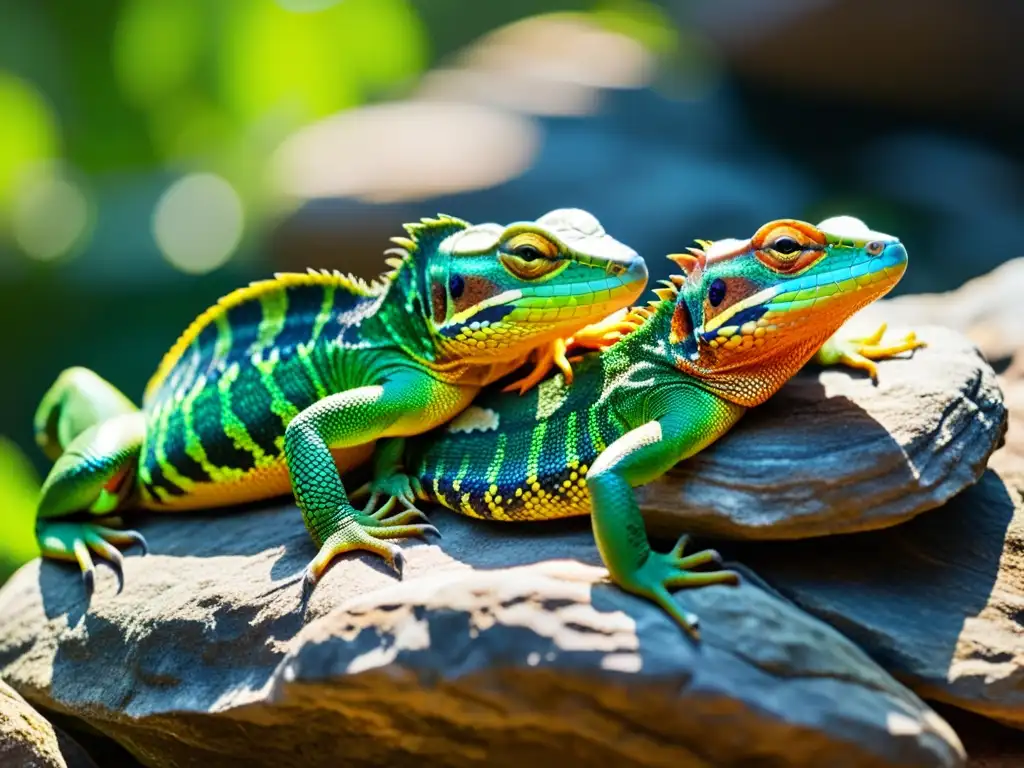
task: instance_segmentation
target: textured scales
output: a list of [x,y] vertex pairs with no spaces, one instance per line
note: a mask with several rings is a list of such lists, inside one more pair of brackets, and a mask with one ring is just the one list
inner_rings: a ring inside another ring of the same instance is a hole
[[142,506],[157,509],[188,509],[244,502],[288,492],[289,479],[283,453],[285,429],[294,417],[334,389],[334,375],[330,365],[329,346],[320,342],[326,332],[335,343],[371,348],[385,337],[367,327],[385,295],[386,283],[367,284],[337,272],[311,272],[307,274],[283,274],[232,292],[196,319],[167,354],[146,389],[142,406],[147,416],[147,430],[138,468]]
[[481,387],[509,374],[533,357],[535,370],[516,386],[525,391],[555,365],[572,375],[564,353],[571,348],[602,347],[602,326],[574,341],[573,334],[633,302],[646,285],[646,267],[637,253],[610,237],[592,215],[578,209],[555,210],[535,222],[474,225],[446,215],[405,226],[408,237],[393,238],[386,275],[369,283],[335,272],[281,274],[230,293],[193,321],[161,361],[146,388],[141,410],[104,380],[84,369],[67,369],[45,395],[34,419],[38,443],[56,461],[44,485],[38,509],[40,542],[44,555],[78,561],[88,584],[93,576],[90,551],[118,565],[121,556],[111,544],[136,542],[138,536],[96,523],[68,520],[79,513],[101,517],[137,506],[166,511],[241,503],[293,491],[305,523],[320,552],[307,570],[307,585],[313,585],[335,556],[357,549],[375,552],[400,569],[401,550],[388,540],[432,532],[412,510],[390,514],[388,509],[354,509],[338,473],[378,453],[385,459],[401,451],[403,438],[437,427],[466,407]]
[[881,348],[881,333],[864,340],[843,341],[831,338],[850,314],[891,290],[906,269],[906,252],[897,239],[868,230],[862,222],[845,217],[813,225],[793,220],[770,221],[750,239],[715,242],[670,257],[685,271],[657,287],[655,301],[631,310],[623,322],[632,329],[620,341],[578,364],[571,385],[556,373],[522,398],[488,388],[451,423],[409,442],[404,461],[416,496],[470,516],[503,521],[543,520],[591,513],[598,547],[614,581],[627,590],[654,600],[691,632],[696,618],[681,610],[668,592],[669,588],[733,582],[736,576],[728,571],[692,573],[688,569],[717,560],[712,550],[684,556],[685,537],[670,554],[652,552],[631,488],[653,480],[677,462],[702,450],[731,428],[746,409],[764,402],[811,359],[858,364],[922,346],[911,335],[901,344]]

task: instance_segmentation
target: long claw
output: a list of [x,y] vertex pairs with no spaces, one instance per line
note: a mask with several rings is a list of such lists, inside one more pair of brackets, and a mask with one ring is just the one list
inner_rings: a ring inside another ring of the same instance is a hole
[[95,533],[107,541],[113,544],[128,547],[135,545],[139,546],[142,550],[142,556],[149,555],[149,550],[148,543],[142,534],[132,530],[119,530],[103,526],[97,525],[92,528]]
[[675,600],[671,593],[663,586],[658,585],[649,596],[669,614],[691,637],[696,642],[700,642],[699,618],[691,612],[684,610]]
[[75,539],[72,545],[73,554],[80,568],[84,587],[88,597],[91,598],[94,592],[95,586],[95,568],[88,548],[85,542],[81,539]]
[[676,558],[680,558],[688,545],[690,540],[689,534],[682,534],[674,547],[670,552],[670,556]]
[[97,534],[92,532],[86,532],[84,538],[89,549],[105,560],[110,567],[114,570],[118,580],[118,588],[117,593],[120,594],[123,589],[124,581],[124,559],[120,552]]
[[382,557],[397,574],[401,577],[405,560],[400,547],[387,540],[412,536],[422,537],[424,533],[429,533],[433,526],[421,525],[386,525],[375,518],[354,513],[357,517],[348,519],[345,525],[326,538],[314,559],[307,565],[303,581],[303,597],[305,601],[338,556],[355,551],[368,551]]
[[[124,588],[124,559],[117,547],[141,546],[144,554],[148,553],[148,547],[143,536],[134,531],[121,530],[91,522],[65,522],[57,520],[43,519],[38,522],[38,539],[41,553],[45,557],[76,562],[82,574],[83,584],[88,596],[92,596],[95,586],[95,564],[92,553],[112,567],[118,577],[118,594]],[[116,524],[121,521],[116,518],[104,518],[103,522]]]
[[395,504],[395,498],[391,497],[381,508],[371,514],[363,513],[375,520],[379,520],[386,517]]
[[373,515],[381,494],[377,491],[373,491],[369,494],[369,498],[361,513],[369,516]]
[[711,549],[707,549],[685,557],[679,557],[675,563],[676,567],[684,570],[688,570],[712,563],[720,564],[722,561],[720,554],[715,550]]
[[406,524],[413,520],[427,520],[426,516],[417,509],[406,509],[386,518],[378,519],[379,524],[383,526],[397,526]]
[[740,583],[740,577],[736,572],[725,570],[723,571],[701,572],[689,572],[681,571],[665,579],[664,584],[668,589],[687,587],[707,586],[718,584],[726,584],[735,585]]

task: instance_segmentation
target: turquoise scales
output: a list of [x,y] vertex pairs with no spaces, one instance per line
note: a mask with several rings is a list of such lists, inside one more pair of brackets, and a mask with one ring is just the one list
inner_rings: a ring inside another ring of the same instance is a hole
[[[567,386],[561,375],[552,376],[521,397],[512,397],[493,388],[485,389],[468,408],[448,424],[408,442],[406,461],[416,495],[422,500],[435,501],[469,516],[504,521],[542,520],[586,514],[588,501],[585,478],[594,461],[611,444],[637,424],[634,406],[641,406],[658,376],[670,375],[670,362],[642,356],[637,352],[651,343],[641,335],[631,334],[600,354],[591,354],[575,365],[573,385]],[[671,312],[671,302],[660,308],[661,313]]]

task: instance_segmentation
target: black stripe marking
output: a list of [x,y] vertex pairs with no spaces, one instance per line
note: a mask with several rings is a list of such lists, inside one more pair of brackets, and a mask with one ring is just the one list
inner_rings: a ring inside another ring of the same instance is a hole
[[208,459],[213,465],[223,468],[232,468],[246,471],[255,468],[255,458],[251,453],[238,447],[235,443],[224,431],[221,415],[221,396],[216,387],[207,385],[194,402],[192,413],[193,428],[200,440]]
[[180,410],[176,410],[169,417],[164,445],[164,451],[167,461],[184,477],[198,483],[212,482],[212,479],[203,467],[186,452],[185,417]]
[[272,411],[273,399],[263,382],[261,373],[255,368],[247,366],[241,368],[235,381],[231,384],[228,401],[232,412],[243,423],[249,436],[266,455],[275,456],[281,452],[274,440],[283,434],[282,422]]
[[301,411],[318,400],[316,388],[305,367],[297,356],[277,363],[272,373],[274,382],[284,396],[297,410]]
[[[299,344],[304,344],[310,341],[317,318],[321,310],[327,288],[322,285],[302,285],[287,287],[287,312],[284,326],[275,338],[274,347],[278,349],[281,357],[289,356]],[[337,288],[336,293],[345,289]]]
[[152,498],[159,500],[159,496],[153,490],[157,488],[163,489],[168,494],[172,496],[183,496],[187,492],[169,480],[165,475],[158,463],[154,462],[150,469],[151,481],[145,485]]
[[[250,354],[250,349],[258,337],[259,326],[263,319],[263,312],[261,302],[256,299],[250,299],[229,309],[226,314],[226,318],[232,330],[231,348],[227,355],[228,361],[248,361]],[[220,377],[218,373],[210,379],[215,380]]]

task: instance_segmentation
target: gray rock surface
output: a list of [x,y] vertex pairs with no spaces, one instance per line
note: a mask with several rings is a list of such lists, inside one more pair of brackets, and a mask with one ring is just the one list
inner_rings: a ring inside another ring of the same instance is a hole
[[58,730],[4,682],[0,680],[0,766],[15,768],[96,768],[95,764],[75,741]]
[[[1006,410],[995,372],[969,341],[960,334],[939,327],[910,324],[930,346],[916,351],[913,358],[881,361],[877,387],[864,373],[841,368],[806,370],[791,381],[770,402],[749,412],[735,429],[706,450],[637,492],[652,529],[667,532],[682,530],[718,537],[753,539],[790,539],[854,532],[891,526],[942,504],[977,480],[1005,432]],[[900,339],[908,328],[892,327],[886,339]],[[873,330],[878,324],[855,323],[848,330]]]
[[734,553],[784,595],[836,627],[870,653],[880,663],[926,698],[944,701],[1024,729],[1024,356],[1019,355],[1001,378],[1010,414],[1006,443],[993,456],[981,481],[942,507],[890,530],[812,542],[794,542],[766,547],[750,545]]
[[751,585],[683,592],[678,599],[702,618],[704,642],[697,648],[659,609],[606,583],[586,521],[534,526],[502,526],[438,512],[433,517],[446,536],[441,545],[409,545],[405,579],[397,581],[368,556],[339,561],[316,590],[303,620],[298,577],[314,550],[291,506],[232,514],[155,517],[141,525],[154,554],[127,558],[125,591],[117,595],[114,575],[103,568],[87,613],[77,572],[61,564],[33,562],[21,569],[0,593],[0,672],[32,702],[79,718],[120,742],[146,765],[238,765],[239,761],[279,766],[354,765],[491,765],[556,764],[692,766],[962,766],[962,746],[945,722],[835,630]]
[[810,542],[777,542],[770,546],[751,543],[729,550],[730,555],[751,568],[781,594],[843,632],[895,676],[924,697],[952,704],[1017,727],[1024,727],[1024,509],[1021,487],[990,469],[980,482],[942,507],[895,528]]

